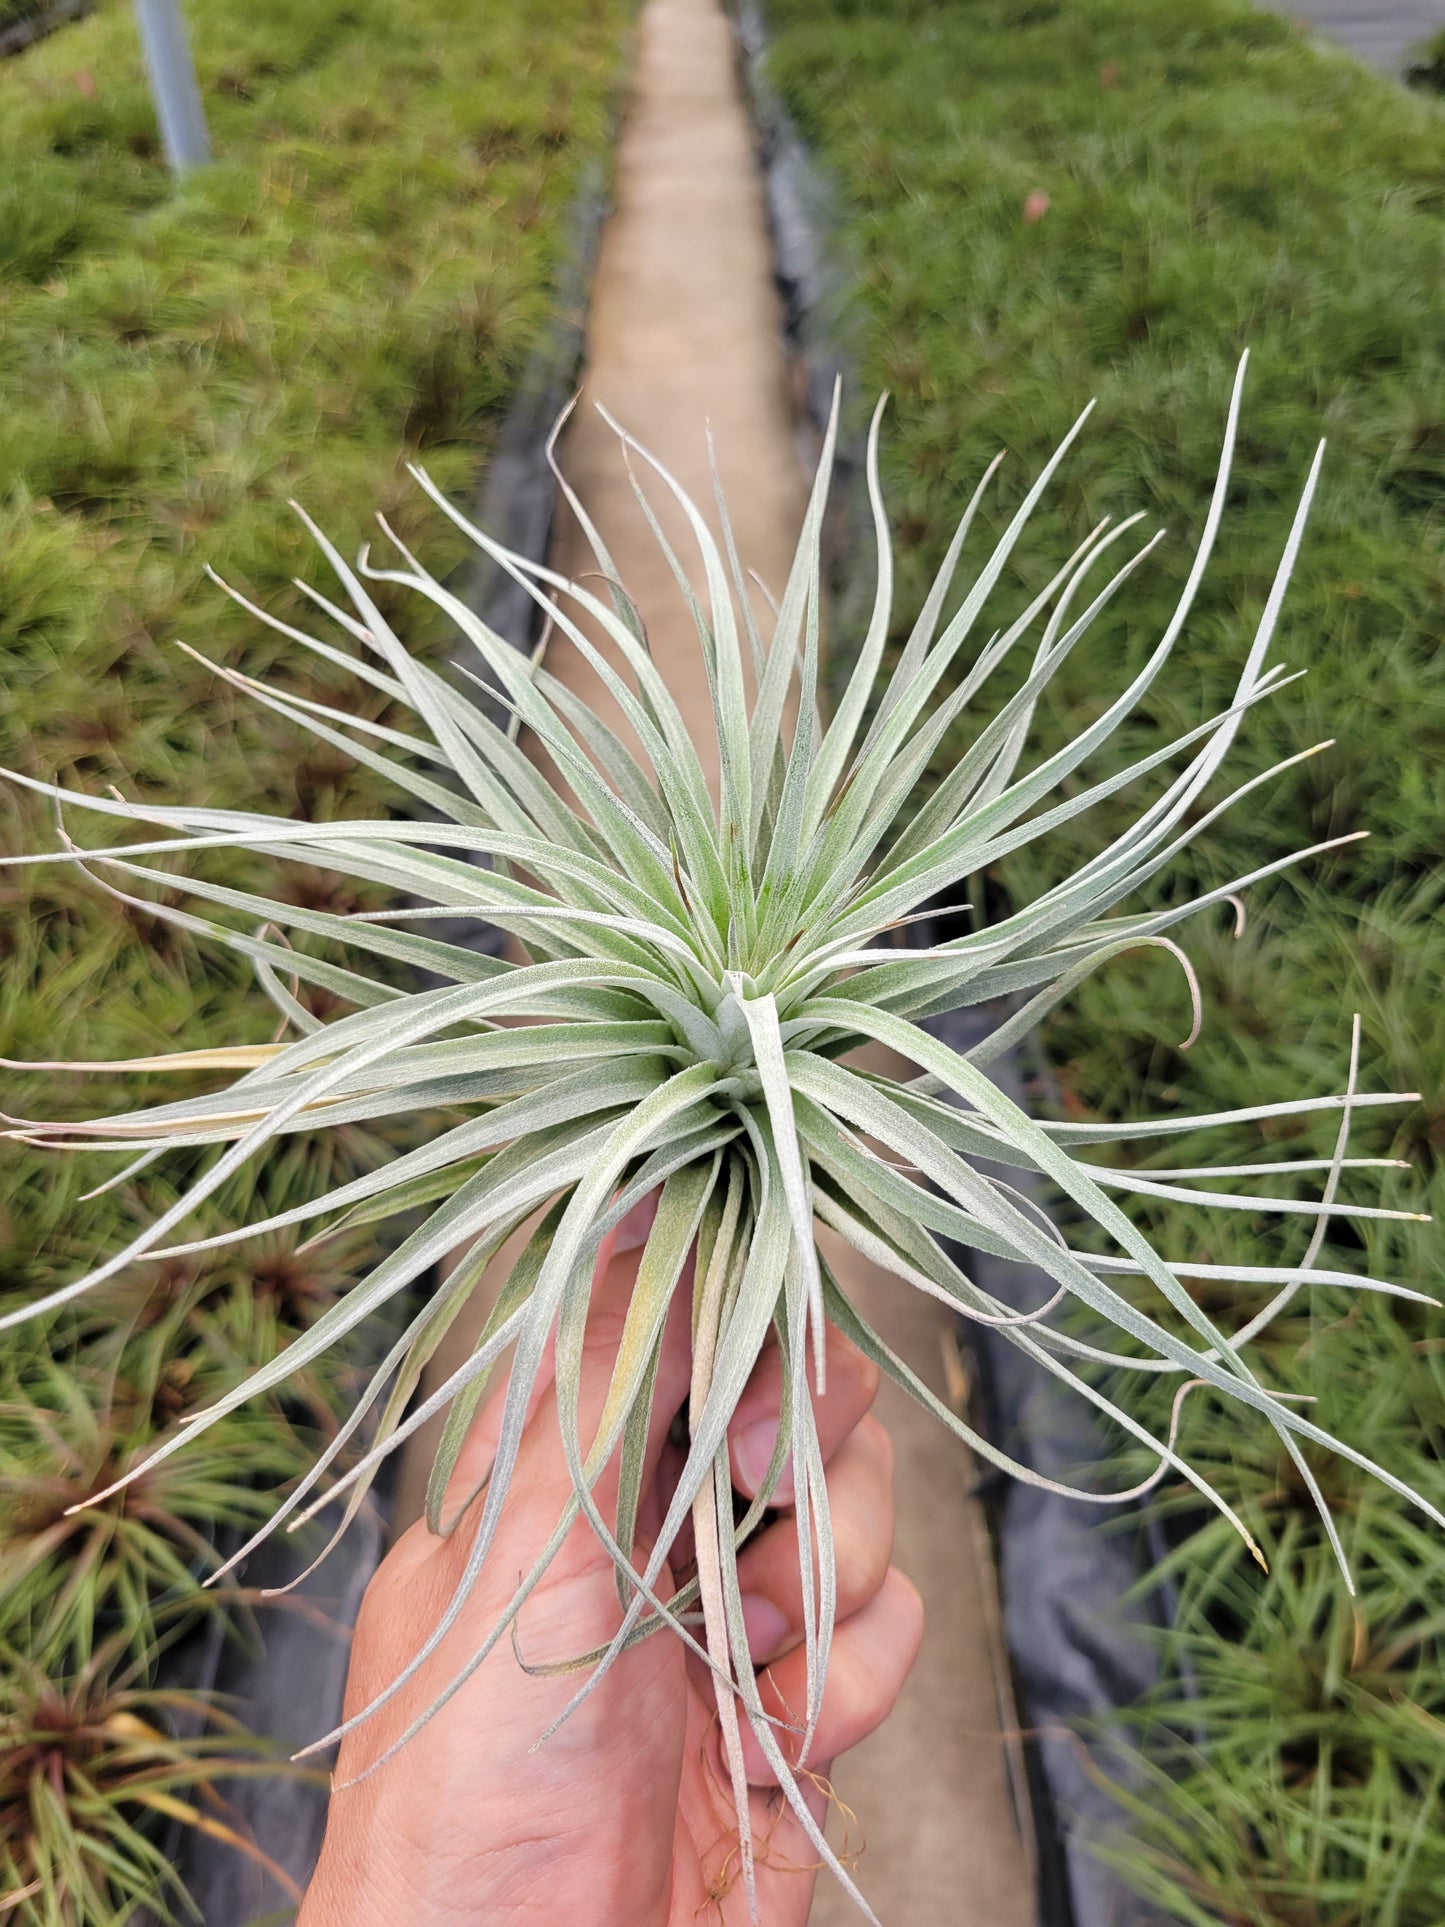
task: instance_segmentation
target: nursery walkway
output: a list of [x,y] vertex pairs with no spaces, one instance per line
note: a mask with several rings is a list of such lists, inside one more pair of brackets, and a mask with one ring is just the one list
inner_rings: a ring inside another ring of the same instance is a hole
[[1277,9],[1306,22],[1365,62],[1398,76],[1411,50],[1445,26],[1445,0],[1291,0]]
[[[715,0],[648,0],[640,19],[634,91],[619,151],[615,210],[606,226],[590,309],[584,399],[567,436],[562,460],[640,604],[656,656],[700,743],[711,737],[711,713],[694,630],[636,505],[612,434],[586,402],[599,400],[668,466],[700,504],[712,501],[703,419],[711,422],[741,555],[769,586],[782,584],[801,517],[804,489],[760,179],[736,77],[730,28]],[[897,1446],[899,1506],[896,1558],[922,1590],[929,1620],[922,1658],[891,1722],[838,1769],[838,1793],[855,1811],[868,1844],[859,1879],[885,1922],[954,1927],[1024,1927],[1034,1918],[1029,1863],[1015,1816],[1002,1714],[993,1574],[964,1449],[903,1397],[879,1400]],[[942,1396],[955,1390],[945,1366],[950,1323],[940,1309],[846,1257],[838,1263],[868,1314]],[[556,537],[553,564],[578,575],[594,565],[570,515]],[[611,704],[571,651],[558,650],[549,665],[610,714]],[[814,1927],[837,1927],[858,1917],[837,1892],[820,1885]]]

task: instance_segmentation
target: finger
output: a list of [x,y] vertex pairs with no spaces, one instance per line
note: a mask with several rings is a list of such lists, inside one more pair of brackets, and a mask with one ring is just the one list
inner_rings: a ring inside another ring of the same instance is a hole
[[[888,1573],[894,1533],[893,1450],[886,1428],[869,1413],[840,1446],[828,1468],[827,1486],[833,1533],[838,1596],[837,1617],[839,1623],[861,1610],[877,1595]],[[803,1640],[804,1613],[797,1518],[789,1512],[750,1542],[739,1558],[738,1571],[751,1654],[756,1666],[776,1659]]]
[[[761,1487],[776,1444],[782,1398],[782,1356],[774,1339],[765,1347],[741,1397],[729,1430],[732,1477],[737,1490],[752,1498]],[[827,1463],[873,1404],[880,1378],[879,1369],[843,1335],[829,1324],[826,1339],[826,1393],[820,1397],[811,1388],[822,1458]],[[786,1461],[772,1502],[781,1505],[792,1504],[794,1493],[791,1459]]]
[[[909,1579],[894,1567],[870,1603],[836,1629],[810,1760],[830,1762],[875,1731],[892,1709],[917,1656],[923,1632],[924,1615],[921,1599]],[[786,1760],[794,1766],[802,1735],[791,1728],[800,1727],[807,1696],[806,1656],[799,1648],[766,1669],[759,1681],[764,1709],[791,1725],[773,1730]],[[750,1728],[744,1731],[743,1744],[749,1783],[774,1786],[778,1779]]]

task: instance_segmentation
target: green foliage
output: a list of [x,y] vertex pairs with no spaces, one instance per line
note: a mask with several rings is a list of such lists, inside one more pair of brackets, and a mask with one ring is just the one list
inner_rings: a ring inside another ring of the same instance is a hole
[[[404,459],[418,453],[463,492],[483,471],[497,420],[549,317],[565,211],[606,145],[627,0],[569,0],[549,9],[370,0],[187,0],[186,11],[218,160],[176,189],[162,161],[131,6],[111,5],[0,66],[0,762],[98,787],[124,777],[152,795],[182,790],[320,817],[385,810],[387,787],[351,757],[319,743],[298,754],[294,731],[171,646],[177,636],[248,672],[271,666],[259,632],[204,575],[223,556],[237,581],[282,612],[306,606],[291,576],[314,574],[311,550],[285,502],[296,493],[352,529],[383,504],[414,534],[426,517],[401,486]],[[170,1434],[199,1400],[231,1387],[326,1310],[364,1247],[304,1255],[284,1233],[254,1251],[134,1268],[90,1309],[26,1332],[6,1358],[0,1414],[0,1632],[64,1692],[102,1635],[135,1657],[151,1651],[157,1617],[226,1609],[224,1595],[199,1591],[215,1533],[255,1523],[256,1492],[215,1478],[223,1463],[249,1465],[262,1489],[298,1475],[333,1429],[340,1386],[311,1381],[222,1427],[206,1453],[142,1495],[66,1521],[63,1507]],[[134,1057],[217,1034],[265,1036],[245,958],[199,959],[192,933],[53,873],[6,872],[0,884],[0,1055],[31,1055],[37,1037],[69,1056]],[[34,1297],[172,1200],[194,1166],[153,1167],[96,1196],[76,1169],[35,1148],[0,1145],[0,1301]],[[363,1123],[331,1137],[320,1173],[299,1146],[217,1202],[217,1217],[280,1209],[314,1181],[341,1182],[396,1146]],[[147,1890],[156,1871],[123,1840],[96,1849],[94,1893],[74,1882],[38,1922],[110,1921],[128,1880]],[[11,851],[51,835],[50,813],[8,786],[0,797],[0,848]],[[325,874],[299,885],[312,906],[353,910],[360,897]],[[291,890],[270,858],[232,864],[230,881]],[[34,1109],[39,1086],[9,1071],[0,1107]],[[428,535],[443,565],[462,552],[436,516]],[[324,700],[337,679],[320,663],[298,691]],[[355,712],[381,719],[390,699],[363,690]],[[139,1075],[126,1086],[138,1103],[155,1081]],[[314,985],[301,992],[321,1012],[330,993]]]
[[[1437,107],[1318,49],[1279,16],[1233,0],[1071,0],[1061,7],[1006,0],[887,0],[869,7],[768,0],[772,78],[833,173],[862,296],[864,368],[899,398],[888,471],[904,540],[901,579],[921,581],[992,451],[1011,451],[981,518],[996,530],[1082,394],[1096,394],[1107,432],[1073,462],[1057,501],[1075,523],[1145,502],[1162,507],[1174,534],[1113,641],[1125,668],[1141,661],[1203,515],[1213,422],[1240,346],[1252,347],[1251,399],[1226,531],[1181,649],[1185,694],[1217,702],[1234,659],[1227,638],[1259,594],[1280,508],[1321,425],[1329,438],[1319,493],[1281,632],[1281,656],[1308,679],[1250,723],[1243,766],[1339,738],[1232,818],[1164,888],[1196,888],[1295,846],[1359,827],[1371,833],[1273,886],[1250,891],[1243,936],[1223,909],[1190,931],[1207,1016],[1200,1042],[1183,1054],[1168,960],[1128,955],[1077,988],[1046,1037],[1069,1117],[1221,1109],[1317,1085],[1340,1050],[1342,1012],[1362,1012],[1362,1078],[1426,1093],[1400,1120],[1362,1119],[1361,1149],[1412,1159],[1415,1173],[1383,1177],[1385,1201],[1445,1205],[1439,826],[1445,815],[1439,612],[1445,592],[1441,507],[1445,470],[1445,123]],[[1208,1706],[1184,1725],[1208,1742],[1185,1782],[1152,1788],[1140,1822],[1154,1844],[1147,1889],[1186,1918],[1318,1927],[1385,1921],[1424,1927],[1440,1918],[1440,1782],[1417,1769],[1421,1669],[1442,1672],[1436,1557],[1402,1558],[1403,1512],[1344,1467],[1329,1489],[1352,1519],[1370,1641],[1409,1617],[1422,1643],[1389,1659],[1381,1696],[1399,1693],[1400,1720],[1366,1720],[1349,1695],[1332,1702],[1331,1723],[1351,1772],[1293,1772],[1281,1748],[1291,1711],[1273,1664],[1291,1593],[1328,1600],[1319,1637],[1333,1641],[1350,1608],[1328,1589],[1327,1553],[1314,1533],[1283,1537],[1277,1466],[1246,1451],[1229,1416],[1193,1398],[1180,1430],[1276,1557],[1270,1580],[1229,1565],[1230,1597],[1186,1622]],[[1410,1306],[1354,1312],[1322,1295],[1316,1320],[1289,1317],[1259,1344],[1269,1382],[1316,1392],[1322,1419],[1391,1441],[1415,1483],[1438,1491],[1439,1384],[1417,1365],[1440,1345],[1438,1324]],[[1191,1221],[1196,1251],[1220,1262],[1289,1257],[1296,1242],[1244,1213]],[[1358,1225],[1357,1264],[1435,1289],[1440,1273],[1418,1228]],[[1100,656],[1078,653],[1039,716],[1048,748],[1097,711]],[[1179,1492],[1165,1497],[1182,1569],[1212,1572],[1220,1535]],[[1015,857],[988,878],[980,902],[1025,901],[1052,872]],[[1138,721],[1130,746],[1143,750],[1179,726],[1162,700]],[[1081,821],[1069,861],[1088,858],[1116,825],[1107,810]],[[1328,1152],[1295,1124],[1273,1128],[1281,1155]],[[1227,1681],[1279,1716],[1236,1726]],[[1390,1406],[1382,1434],[1356,1405],[1361,1386]],[[1205,1155],[1186,1138],[1169,1160]]]
[[[228,1717],[186,1695],[156,1690],[139,1681],[142,1662],[124,1663],[125,1635],[109,1639],[78,1672],[56,1679],[24,1652],[0,1647],[0,1885],[7,1916],[18,1927],[69,1927],[73,1921],[130,1922],[141,1914],[168,1927],[189,1909],[164,1843],[175,1822],[233,1846],[261,1863],[295,1899],[294,1886],[233,1820],[215,1786],[261,1771],[288,1771]],[[199,1731],[176,1732],[178,1714]]]
[[1429,92],[1445,95],[1445,29],[1433,36],[1417,49],[1407,69],[1406,77],[1410,85]]
[[[298,1436],[294,1417],[274,1401],[219,1428],[206,1449],[144,1476],[123,1494],[87,1510],[73,1511],[125,1473],[198,1408],[229,1390],[237,1375],[202,1348],[153,1343],[125,1346],[118,1361],[126,1377],[85,1355],[24,1372],[0,1407],[0,1457],[7,1467],[0,1523],[0,1641],[14,1649],[44,1656],[51,1668],[89,1661],[97,1639],[117,1630],[129,1636],[184,1607],[198,1613],[225,1596],[199,1593],[200,1582],[220,1563],[214,1537],[254,1523],[270,1511],[265,1489],[293,1477],[315,1440]],[[236,1482],[238,1464],[257,1483]]]
[[[1258,1437],[1348,1577],[1350,1519],[1336,1523],[1334,1454],[1444,1526],[1441,1506],[1260,1380],[1244,1349],[1297,1318],[1319,1288],[1421,1302],[1382,1276],[1320,1264],[1330,1222],[1392,1228],[1412,1214],[1340,1196],[1373,1161],[1349,1154],[1353,1120],[1400,1099],[1360,1089],[1357,1027],[1343,1094],[1117,1124],[1039,1123],[998,1089],[985,1067],[1091,974],[1141,947],[1183,956],[1166,931],[1299,860],[1299,852],[1152,909],[1120,910],[1294,759],[1222,794],[1218,775],[1248,715],[1293,680],[1267,660],[1319,470],[1311,470],[1273,583],[1221,707],[1101,774],[1180,642],[1219,533],[1238,435],[1241,366],[1214,491],[1189,577],[1143,665],[1052,754],[1028,758],[1039,701],[1158,544],[1131,538],[1139,516],[1092,530],[1019,608],[998,586],[1084,422],[1075,424],[956,603],[952,587],[977,504],[969,506],[886,685],[876,688],[892,618],[892,562],[872,428],[867,477],[878,547],[874,608],[830,722],[818,716],[823,534],[836,413],[780,604],[760,634],[740,560],[660,468],[697,540],[700,589],[662,546],[695,615],[721,774],[717,800],[613,562],[573,497],[611,601],[499,547],[415,468],[422,493],[551,612],[553,647],[575,645],[621,705],[635,753],[537,659],[522,656],[424,568],[385,523],[393,558],[346,560],[311,524],[346,601],[317,600],[352,651],[269,616],[272,629],[410,711],[410,729],[377,732],[344,706],[297,705],[283,683],[244,683],[278,715],[351,753],[433,814],[333,820],[65,789],[11,772],[18,787],[139,837],[6,860],[10,868],[73,867],[135,910],[247,956],[283,1021],[270,1044],[214,1033],[208,1045],[97,1070],[237,1076],[221,1089],[87,1119],[11,1122],[17,1141],[146,1162],[214,1149],[143,1229],[0,1328],[73,1307],[142,1258],[173,1264],[316,1225],[307,1249],[359,1224],[435,1208],[271,1363],[220,1391],[85,1499],[89,1509],[152,1486],[254,1402],[328,1360],[368,1318],[426,1291],[322,1453],[219,1577],[285,1520],[300,1525],[345,1493],[339,1537],[385,1459],[434,1412],[447,1412],[426,1509],[438,1533],[462,1439],[497,1360],[510,1352],[507,1388],[469,1556],[452,1598],[401,1675],[328,1738],[359,1727],[429,1660],[454,1626],[495,1540],[525,1422],[550,1345],[572,1497],[499,1620],[456,1677],[377,1761],[393,1755],[504,1639],[579,1518],[614,1563],[624,1617],[609,1645],[561,1667],[586,1673],[563,1719],[634,1642],[670,1627],[710,1666],[738,1815],[740,1867],[757,1918],[740,1719],[743,1714],[820,1856],[873,1918],[824,1839],[764,1710],[746,1638],[737,1560],[792,1456],[808,1681],[799,1721],[805,1758],[824,1690],[836,1603],[834,1556],[808,1359],[821,1392],[828,1319],[989,1463],[1060,1490],[964,1423],[870,1330],[827,1267],[814,1234],[827,1226],[900,1280],[995,1328],[1144,1448],[1146,1492],[1173,1471],[1260,1557],[1259,1540],[1210,1472],[1175,1448],[1183,1396],[1202,1387]],[[1129,789],[1128,824],[1050,887],[923,950],[898,947],[895,932],[1011,855],[1038,849]],[[296,1140],[426,1121],[412,1148],[351,1179],[316,1163],[310,1196],[220,1232],[190,1222],[240,1173]],[[580,1437],[580,1375],[594,1271],[608,1231],[654,1193],[656,1200],[596,1437]],[[693,1353],[686,1461],[654,1539],[636,1547],[639,1475],[653,1404],[664,1327],[677,1300],[689,1311]],[[785,1366],[779,1441],[763,1487],[740,1521],[731,1507],[727,1428],[770,1330]],[[209,863],[236,849],[318,865],[401,898],[391,911],[342,913],[217,882]],[[1160,1167],[1151,1153],[1183,1136],[1335,1123],[1326,1156]],[[406,646],[376,592],[450,616],[497,694],[492,714]],[[1305,1228],[1284,1265],[1163,1253],[1182,1223],[1240,1212]],[[420,1405],[412,1397],[443,1333],[508,1239],[529,1232],[470,1357]],[[973,1282],[946,1242],[1041,1267],[1058,1287],[1048,1304],[1021,1314]],[[963,1003],[998,1011],[1017,1002],[964,1054],[932,1037],[922,1020]],[[512,963],[430,933],[463,919],[509,931],[526,958]],[[972,703],[988,714],[948,773],[919,798],[919,777]],[[1077,1235],[1039,1216],[1000,1165],[1058,1189]],[[849,1060],[861,1043],[889,1046],[917,1073],[868,1072]],[[695,1570],[669,1599],[657,1588],[689,1526]],[[592,1489],[614,1454],[622,1467],[615,1513],[604,1517]],[[576,805],[517,746],[525,726]],[[329,1486],[333,1465],[364,1424],[366,1451]],[[1141,1422],[1158,1400],[1141,1386],[1179,1386],[1172,1411]],[[601,626],[626,675],[600,656],[581,620]],[[1065,1301],[1096,1324],[1087,1338],[1053,1313]],[[300,1002],[302,983],[331,993],[325,1018]],[[205,854],[184,880],[155,861]],[[683,1615],[701,1605],[705,1647]]]

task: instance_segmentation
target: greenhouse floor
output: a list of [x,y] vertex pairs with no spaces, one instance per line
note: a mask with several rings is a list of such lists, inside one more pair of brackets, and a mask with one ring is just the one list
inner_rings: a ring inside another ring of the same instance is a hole
[[1360,59],[1387,72],[1399,74],[1410,51],[1433,34],[1445,29],[1445,0],[1290,0],[1290,4],[1277,9],[1304,21]]
[[[738,89],[731,30],[715,0],[649,0],[640,17],[634,87],[618,153],[615,209],[606,226],[591,304],[583,398],[564,445],[563,464],[641,604],[655,654],[700,742],[711,734],[708,696],[690,620],[635,503],[614,435],[588,403],[599,400],[665,463],[700,503],[712,499],[703,418],[711,424],[741,554],[771,589],[780,588],[803,507],[804,479],[761,187],[750,129]],[[891,1721],[838,1767],[835,1787],[866,1844],[859,1881],[884,1921],[967,1927],[1023,1927],[1034,1918],[1030,1853],[1019,1817],[1015,1747],[1003,1735],[1013,1723],[987,1536],[963,1446],[901,1395],[879,1401],[897,1446],[898,1526],[895,1558],[920,1587],[930,1616],[922,1656]],[[948,1315],[847,1255],[837,1262],[864,1312],[941,1395],[957,1396],[960,1378]],[[553,564],[571,574],[594,566],[570,515],[555,537]],[[404,1480],[398,1529],[415,1515],[430,1449],[421,1438]],[[550,662],[617,722],[619,718],[573,651]],[[812,1918],[821,1927],[858,1918],[841,1894],[821,1883]]]

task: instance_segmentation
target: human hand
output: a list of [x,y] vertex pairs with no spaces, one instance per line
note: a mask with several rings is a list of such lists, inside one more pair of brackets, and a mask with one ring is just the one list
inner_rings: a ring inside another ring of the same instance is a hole
[[[392,1700],[342,1742],[325,1843],[297,1927],[448,1927],[448,1923],[582,1927],[740,1927],[749,1917],[739,1872],[737,1828],[711,1678],[673,1633],[661,1630],[623,1654],[571,1718],[537,1751],[534,1744],[576,1691],[577,1677],[525,1672],[505,1640],[392,1761],[349,1787],[456,1674],[504,1611],[519,1574],[530,1567],[572,1493],[550,1383],[534,1401],[498,1537],[463,1614],[434,1655]],[[877,1369],[830,1329],[826,1395],[815,1402],[837,1553],[838,1613],[827,1684],[803,1785],[815,1817],[823,1812],[830,1761],[871,1732],[889,1712],[919,1649],[923,1610],[912,1584],[889,1564],[894,1526],[889,1435],[871,1413]],[[386,1558],[368,1587],[357,1625],[346,1696],[348,1718],[401,1673],[453,1594],[476,1526],[465,1521],[446,1539],[414,1524]],[[750,1540],[738,1559],[751,1647],[768,1711],[790,1722],[807,1699],[802,1600],[790,1469],[772,1500],[777,1515]],[[517,1644],[526,1662],[562,1660],[607,1644],[622,1621],[611,1559],[581,1520],[525,1607]],[[756,1743],[744,1727],[761,1920],[769,1927],[803,1927],[810,1910],[818,1857]],[[627,1223],[601,1248],[587,1329],[581,1393],[582,1439],[596,1429],[641,1252]],[[639,1520],[640,1544],[657,1532],[682,1459],[667,1434],[690,1384],[686,1293],[664,1335]],[[762,1482],[776,1438],[781,1391],[779,1353],[771,1343],[762,1353],[729,1431],[734,1486],[751,1497]],[[499,1401],[489,1403],[473,1426],[452,1480],[459,1499],[476,1488],[495,1451]],[[604,1516],[616,1510],[616,1461],[595,1488]],[[790,1761],[792,1732],[777,1729]]]

